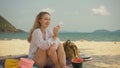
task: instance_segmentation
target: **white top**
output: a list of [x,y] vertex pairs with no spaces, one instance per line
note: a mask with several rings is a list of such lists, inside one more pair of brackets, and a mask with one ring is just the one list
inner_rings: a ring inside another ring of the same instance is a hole
[[52,36],[53,36],[53,32],[48,30],[46,30],[46,39],[44,40],[42,36],[43,36],[41,31],[38,27],[38,29],[36,29],[33,31],[31,40],[30,45],[28,58],[31,59],[32,59],[38,47],[42,49],[42,50],[46,50],[50,48],[53,43],[55,43],[56,47],[57,50],[58,47],[58,43],[59,45],[60,41],[58,37],[54,42]]

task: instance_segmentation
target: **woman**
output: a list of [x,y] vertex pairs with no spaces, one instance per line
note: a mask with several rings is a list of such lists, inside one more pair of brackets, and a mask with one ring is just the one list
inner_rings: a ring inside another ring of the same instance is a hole
[[51,59],[52,61],[55,66],[55,68],[66,68],[66,58],[63,46],[64,45],[60,44],[60,39],[59,41],[58,35],[60,28],[60,26],[58,25],[54,27],[53,31],[48,30],[47,28],[50,24],[50,14],[47,12],[40,12],[37,16],[34,23],[33,27],[28,38],[28,40],[30,43],[29,58],[34,60],[36,65],[40,66],[38,67],[40,68],[44,68],[45,65],[49,64],[48,61],[49,63]]

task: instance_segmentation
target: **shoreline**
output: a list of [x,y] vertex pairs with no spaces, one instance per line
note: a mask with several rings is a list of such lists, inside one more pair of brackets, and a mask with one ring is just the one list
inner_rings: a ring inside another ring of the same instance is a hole
[[[84,39],[74,40],[67,39],[73,42],[79,41],[82,42],[86,42],[84,41],[91,42],[120,42],[120,39],[119,41],[115,41],[114,39],[114,41],[108,40],[103,40],[105,41],[101,40],[102,41],[98,40],[88,40]],[[17,38],[13,39],[9,38],[0,38],[0,41],[4,41],[17,40],[28,40],[26,39],[21,39]],[[66,40],[61,40],[61,42],[64,42],[68,40]]]

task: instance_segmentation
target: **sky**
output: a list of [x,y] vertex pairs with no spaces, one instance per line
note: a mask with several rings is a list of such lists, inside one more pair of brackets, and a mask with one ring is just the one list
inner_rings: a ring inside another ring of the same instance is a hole
[[0,15],[4,17],[6,19],[13,25],[17,28],[20,29],[24,30],[28,32],[29,32],[33,25],[35,18],[38,13],[42,11],[46,11],[50,13],[51,15],[51,23],[49,28],[52,29],[55,25],[60,24],[61,26],[61,31],[74,32],[92,32],[96,30],[101,30],[103,29],[111,31],[119,30],[120,28],[120,0],[0,0]]

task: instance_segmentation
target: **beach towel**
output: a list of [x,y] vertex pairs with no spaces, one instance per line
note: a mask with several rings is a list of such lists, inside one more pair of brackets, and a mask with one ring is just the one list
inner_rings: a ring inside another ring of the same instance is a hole
[[5,68],[18,68],[18,64],[19,60],[15,59],[6,59],[5,62],[5,66],[4,64]]

